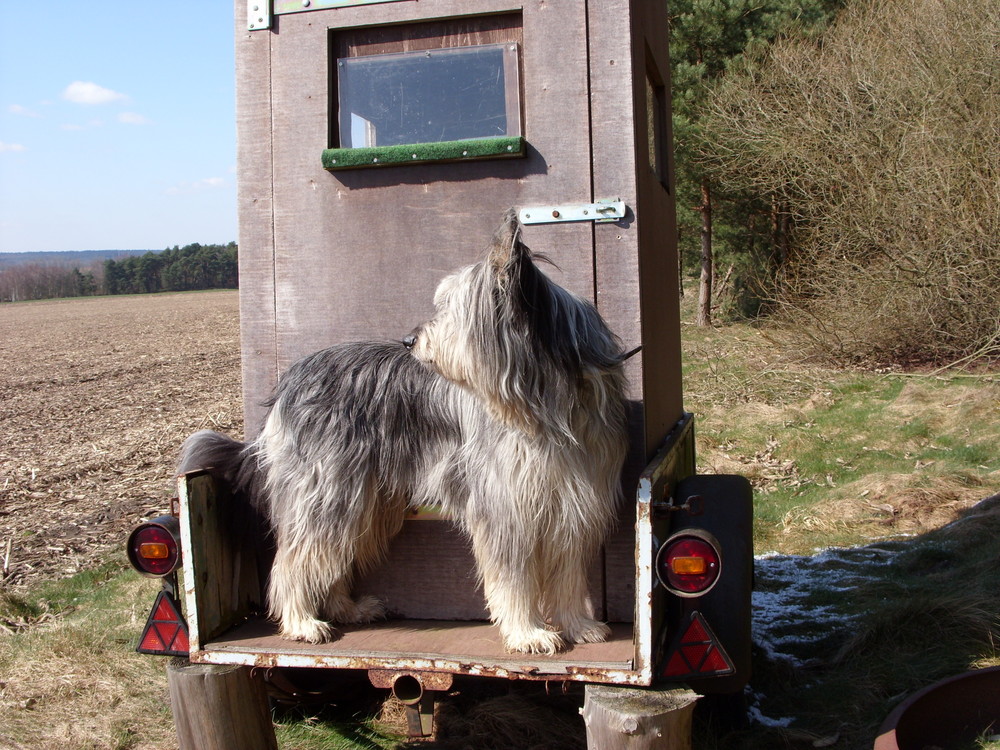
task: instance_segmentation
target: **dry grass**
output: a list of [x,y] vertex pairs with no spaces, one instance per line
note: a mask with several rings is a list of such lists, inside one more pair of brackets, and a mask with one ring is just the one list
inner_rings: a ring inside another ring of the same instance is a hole
[[[133,652],[136,635],[141,629],[157,585],[133,575],[121,577],[116,566],[110,566],[80,582],[87,604],[75,612],[71,594],[56,605],[59,614],[13,637],[0,636],[0,747],[16,750],[50,750],[74,748],[101,750],[162,750],[176,746],[170,713],[163,662]],[[113,575],[115,581],[102,580]]]

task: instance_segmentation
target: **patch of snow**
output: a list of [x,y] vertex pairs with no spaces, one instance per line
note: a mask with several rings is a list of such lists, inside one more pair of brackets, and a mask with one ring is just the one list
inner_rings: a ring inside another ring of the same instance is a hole
[[755,589],[752,596],[752,635],[754,642],[769,659],[797,666],[805,665],[802,646],[807,654],[818,643],[851,626],[855,616],[845,613],[836,605],[819,603],[815,598],[817,591],[847,595],[859,585],[873,566],[888,564],[892,559],[894,552],[873,546],[864,548],[826,549],[813,556],[793,556],[771,552],[755,556]]
[[760,700],[766,696],[760,693],[756,693],[748,689],[748,703],[747,712],[751,723],[773,728],[783,728],[787,727],[794,721],[793,717],[772,718],[764,715],[759,707]]
[[[814,556],[796,556],[769,552],[755,556],[754,576],[755,586],[752,596],[752,638],[755,645],[768,659],[795,667],[803,667],[822,641],[841,635],[850,628],[857,617],[826,601],[846,597],[869,577],[873,568],[891,563],[895,555],[895,551],[876,545],[859,548],[831,548],[820,550]],[[760,702],[765,696],[748,690],[748,711],[751,721],[762,726],[784,728],[794,721],[793,717],[770,718],[761,711]],[[817,592],[832,592],[834,596],[816,597]]]

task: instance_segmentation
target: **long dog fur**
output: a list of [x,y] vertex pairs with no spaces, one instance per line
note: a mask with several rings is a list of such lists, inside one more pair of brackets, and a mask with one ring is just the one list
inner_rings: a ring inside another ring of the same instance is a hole
[[436,315],[403,341],[341,344],[315,353],[294,364],[278,382],[262,432],[248,445],[206,430],[190,437],[182,448],[181,472],[209,466],[243,492],[269,520],[277,550],[268,585],[269,610],[285,637],[321,643],[337,636],[331,623],[365,623],[384,614],[375,598],[352,599],[350,591],[354,576],[378,563],[410,506],[437,506],[468,533],[491,616],[510,651],[552,653],[569,643],[604,641],[608,628],[594,619],[585,574],[613,522],[627,440],[621,346],[590,303],[561,288],[540,271],[522,240],[516,214],[509,212],[494,238],[486,258],[443,279],[435,295]]

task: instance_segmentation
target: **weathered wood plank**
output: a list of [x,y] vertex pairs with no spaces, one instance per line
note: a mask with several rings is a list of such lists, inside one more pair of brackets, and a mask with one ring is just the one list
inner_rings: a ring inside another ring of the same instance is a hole
[[277,377],[273,272],[274,257],[272,171],[272,107],[269,69],[271,36],[267,33],[246,31],[246,4],[236,1],[235,6],[236,112],[237,137],[240,303],[245,433],[252,436],[260,429],[264,416],[261,394],[268,393]]

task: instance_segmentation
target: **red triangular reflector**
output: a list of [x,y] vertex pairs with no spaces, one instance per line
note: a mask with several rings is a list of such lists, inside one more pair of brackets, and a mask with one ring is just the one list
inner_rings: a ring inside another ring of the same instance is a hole
[[174,651],[180,652],[186,655],[190,650],[188,635],[185,627],[179,627],[177,633],[171,646]]
[[686,661],[693,671],[701,671],[701,667],[710,648],[710,644],[697,644],[693,645],[682,645],[680,650],[683,654]]
[[189,643],[186,624],[177,602],[166,590],[162,590],[157,597],[136,649],[139,653],[162,655],[189,656]]
[[662,676],[677,679],[725,675],[735,672],[735,668],[725,651],[700,612],[694,611],[686,627],[672,645],[669,658]]
[[671,657],[667,665],[665,672],[665,676],[689,674],[692,670],[691,667],[685,663],[680,651],[676,651]]
[[700,672],[719,673],[728,673],[734,670],[728,662],[725,655],[717,648],[713,648],[709,653],[700,668]]
[[149,628],[142,636],[137,650],[146,653],[162,653],[165,648],[165,644],[155,628]]
[[174,621],[176,617],[170,602],[166,597],[159,597],[153,609],[153,619],[156,621]]
[[713,639],[706,633],[706,627],[702,624],[700,613],[696,613],[683,637],[683,644],[700,643],[709,642]]

